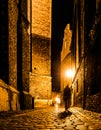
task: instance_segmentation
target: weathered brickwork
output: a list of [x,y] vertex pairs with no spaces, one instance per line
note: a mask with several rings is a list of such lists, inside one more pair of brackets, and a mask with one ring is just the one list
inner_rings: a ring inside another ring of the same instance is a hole
[[[0,50],[1,54],[0,55],[0,64],[1,62],[0,71],[0,105],[0,111],[2,111],[15,110],[20,109],[19,100],[19,92],[17,90],[17,26],[18,14],[17,1],[13,0],[9,0],[11,1],[0,1],[0,5],[2,6],[0,16],[3,19],[1,25],[2,23],[2,28],[0,24],[0,41],[3,41],[1,42]],[[4,19],[4,23],[3,21]]]
[[70,51],[70,47],[72,34],[72,30],[70,30],[70,24],[67,24],[65,28],[64,33],[63,44],[61,54],[61,61],[66,57],[67,53],[71,52]]
[[32,33],[40,35],[47,37],[49,37],[50,39],[51,35],[51,31],[50,33],[51,29],[51,3],[52,5],[51,0],[33,0],[32,3]]
[[23,29],[23,33],[22,42],[23,40],[22,49],[22,58],[23,56],[22,65],[22,77],[23,83],[22,81],[23,85],[24,90],[29,91],[29,78],[30,64],[30,50],[29,37],[28,32],[27,34],[26,29]]
[[[4,62],[0,58],[0,62],[1,62],[5,65],[3,66],[7,65],[8,73],[5,73],[5,75],[8,75],[8,82],[3,78],[2,78],[3,74],[0,78],[2,79],[5,81],[0,80],[0,111],[2,111],[15,110],[20,109],[19,100],[19,92],[15,89],[17,89],[17,24],[18,16],[17,1],[13,0],[6,2],[6,5],[7,6],[4,6],[5,3],[4,2],[0,3],[2,4],[2,7],[5,7],[5,8],[2,8],[2,12],[3,12],[7,11],[5,16],[2,13],[2,19],[4,19],[9,23],[5,23],[4,29],[2,30],[0,30],[2,35],[1,35],[3,42],[1,43],[5,44],[5,47],[1,46],[0,50],[8,53],[8,60],[5,56],[7,55],[0,57],[6,59]],[[5,37],[6,39],[6,43],[5,40],[2,38]],[[6,72],[4,69],[2,70]],[[4,36],[8,36],[9,37],[6,37]],[[5,84],[7,83],[10,85]],[[8,12],[7,10],[8,8]],[[2,69],[1,67],[0,69]]]
[[[99,29],[100,30],[96,32],[97,37],[96,40],[93,41],[94,43],[89,51],[88,55],[86,59],[87,64],[88,62],[87,69],[86,85],[86,95],[87,93],[86,99],[87,97],[86,102],[86,107],[88,110],[91,109],[93,111],[101,112],[101,100],[100,96],[101,92],[101,60],[100,56],[101,58],[101,54],[100,41],[101,41],[100,32],[101,27],[98,25],[97,25]],[[100,24],[101,26],[101,22],[100,20]]]
[[6,84],[4,81],[0,80],[0,111],[16,110],[19,110],[20,109],[19,98],[19,92],[14,88]]
[[50,73],[51,75],[51,70],[50,66],[51,62],[50,51],[50,39],[45,38],[38,36],[34,35],[36,36],[33,36],[32,49],[32,74],[30,76],[30,93],[36,98],[38,94],[40,99],[42,98],[43,99],[47,99],[47,94],[48,92],[48,97],[50,100],[51,96],[51,78]]
[[[80,12],[78,14],[75,10],[74,14],[77,13],[76,17],[74,21],[76,22],[75,25],[75,29],[77,30],[73,30],[73,34],[71,47],[73,47],[72,52],[72,53],[74,56],[74,58],[72,59],[76,66],[75,67],[76,71],[75,76],[73,80],[73,84],[74,98],[74,106],[79,106],[92,111],[101,112],[101,96],[100,98],[101,90],[101,52],[100,43],[101,39],[100,35],[101,31],[101,17],[100,19],[101,13],[101,8],[98,7],[98,2],[100,6],[101,4],[99,1],[93,1],[92,6],[90,5],[92,4],[87,1],[81,1],[81,3],[77,3],[75,0],[76,3],[73,3],[76,5],[77,11],[79,7],[80,8]],[[96,10],[91,11],[93,7]],[[81,24],[78,24],[78,20],[80,20],[79,23]],[[97,6],[95,6],[96,4],[97,2]],[[78,33],[79,35],[76,34]],[[79,41],[78,39],[79,37]],[[75,49],[76,47],[76,51]]]
[[74,105],[79,107],[83,107],[84,99],[84,61],[82,61],[81,65],[80,65],[76,75],[76,79],[75,77],[73,85],[74,93]]
[[30,86],[33,86],[31,87],[30,88],[30,92],[33,96],[35,99],[51,99],[51,80],[50,76],[39,75],[37,74],[34,74],[30,75]]
[[52,87],[51,78],[51,0],[33,0],[32,3],[32,73],[30,75],[30,92],[35,99],[45,99],[43,100],[51,99],[51,85]]
[[41,36],[33,35],[32,46],[32,72],[38,74],[49,76],[50,76],[50,72],[51,68],[50,69],[51,65],[50,67],[51,62],[51,58],[50,51],[51,43],[50,39],[46,38]]
[[[0,47],[0,52],[3,52],[2,56],[0,53],[1,70],[0,71],[0,79],[2,79],[5,81],[0,80],[0,104],[0,111],[17,110],[21,109],[19,108],[26,109],[32,108],[32,96],[28,93],[29,91],[29,81],[30,61],[30,50],[29,37],[28,30],[29,22],[27,19],[27,0],[20,1],[16,0],[9,0],[8,2],[0,1],[2,6],[0,16],[2,16],[2,19],[6,19],[4,20],[8,22],[4,22],[4,28],[5,29],[0,29],[1,38],[0,36],[0,41],[2,41],[2,43]],[[2,69],[2,68],[4,64],[5,69]],[[20,94],[24,91],[23,95]],[[6,14],[3,13],[6,11]],[[1,60],[4,59],[6,60]],[[1,28],[1,24],[0,27]]]
[[27,0],[23,0],[21,5],[23,6],[21,6],[22,12],[22,17],[21,18],[22,22],[21,20],[22,30],[22,78],[23,90],[28,92],[29,90],[29,79],[30,65],[30,37],[28,33],[29,21],[27,19]]
[[28,31],[28,27],[30,26],[29,23],[31,21],[28,21],[28,14],[27,3],[28,5],[27,0],[21,0],[23,1],[19,1],[19,22],[20,28],[19,26],[21,37],[21,39],[19,39],[19,43],[17,43],[22,45],[19,45],[19,49],[21,49],[19,60],[21,62],[19,63],[21,66],[21,69],[19,65],[19,68],[21,72],[18,76],[20,76],[21,73],[21,79],[19,79],[20,81],[18,82],[21,82],[21,86],[18,86],[20,91],[20,103],[21,109],[31,109],[33,107],[32,104],[32,97],[29,93],[29,79],[30,65],[30,61],[31,63],[30,58],[30,37]]
[[17,5],[15,0],[10,0],[12,1],[8,1],[8,26],[9,24],[8,34],[9,50],[9,84],[15,87],[16,89],[17,87],[17,26],[18,12]]

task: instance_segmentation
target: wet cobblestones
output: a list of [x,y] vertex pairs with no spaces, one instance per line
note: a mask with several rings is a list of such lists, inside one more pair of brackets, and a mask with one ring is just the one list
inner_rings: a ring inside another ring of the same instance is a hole
[[32,110],[22,111],[14,113],[0,113],[0,130],[101,130],[101,127],[100,114],[97,114],[96,117],[93,118],[93,116],[90,117],[89,115],[87,118],[86,114],[84,115],[79,109],[75,108],[70,108],[70,111],[67,115],[64,111],[64,108],[55,109],[55,107],[49,107],[45,108],[36,108]]

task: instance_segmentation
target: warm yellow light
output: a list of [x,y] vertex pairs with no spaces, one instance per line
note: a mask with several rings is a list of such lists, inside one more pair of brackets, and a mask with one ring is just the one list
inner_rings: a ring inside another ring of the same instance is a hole
[[65,75],[66,73],[66,77],[73,77],[75,75],[75,71],[71,69],[68,70],[67,69]]
[[58,97],[55,98],[56,103],[59,103],[60,105],[60,98]]

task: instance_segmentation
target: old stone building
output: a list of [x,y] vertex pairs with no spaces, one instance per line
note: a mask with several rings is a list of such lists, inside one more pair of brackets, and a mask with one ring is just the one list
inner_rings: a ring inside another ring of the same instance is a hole
[[51,0],[33,0],[32,3],[32,71],[30,74],[30,94],[33,95],[35,102],[35,104],[37,104],[36,101],[40,100],[47,100],[51,99],[51,79],[51,7],[52,5]]
[[71,51],[71,59],[72,67],[75,67],[75,75],[72,81],[73,102],[73,106],[84,107],[82,108],[90,110],[92,111],[101,112],[101,57],[101,50],[100,45],[101,39],[100,35],[101,33],[101,2],[98,0],[74,0],[74,10],[73,15],[72,34]]
[[51,0],[47,0],[43,1],[39,0],[13,0],[5,1],[1,0],[0,3],[0,18],[1,16],[0,25],[0,111],[16,110],[33,108],[33,99],[37,98],[44,99],[49,99],[47,100],[48,102],[51,97],[51,74],[50,76],[51,70]]
[[[68,78],[67,73],[71,68],[71,53],[70,49],[71,41],[72,31],[70,29],[70,24],[67,24],[64,31],[64,35],[62,48],[61,55],[61,92],[64,92],[63,91],[67,84],[70,86],[71,86],[71,78]],[[63,97],[63,93],[62,93],[61,94],[62,97],[61,98]]]
[[28,29],[30,21],[28,21],[28,7],[27,0],[21,0],[23,1],[17,0],[13,0],[5,1],[1,0],[0,3],[0,18],[1,16],[0,25],[0,111],[17,110],[21,109],[25,109],[32,108],[32,97],[29,93],[29,82],[30,62],[30,47],[29,40],[30,42],[29,36]]

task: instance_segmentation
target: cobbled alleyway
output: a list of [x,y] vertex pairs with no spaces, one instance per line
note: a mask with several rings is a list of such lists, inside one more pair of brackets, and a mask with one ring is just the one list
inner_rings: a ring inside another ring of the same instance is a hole
[[101,114],[93,113],[91,113],[87,111],[83,111],[80,109],[74,108],[70,108],[68,114],[64,112],[64,108],[60,107],[61,108],[51,107],[48,107],[44,108],[36,108],[32,110],[27,110],[16,112],[7,112],[9,113],[4,112],[0,113],[0,130],[101,130],[101,121],[100,123],[101,118]]

